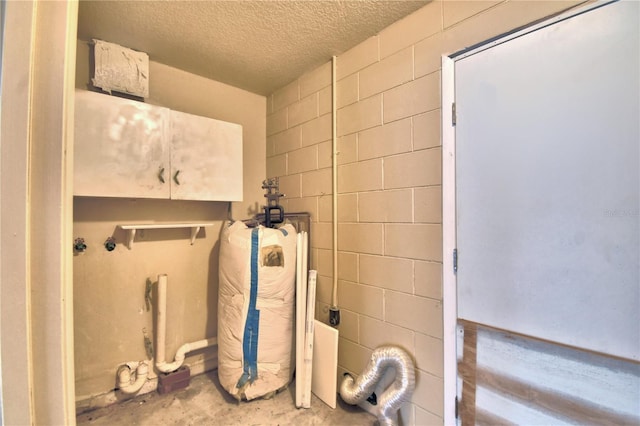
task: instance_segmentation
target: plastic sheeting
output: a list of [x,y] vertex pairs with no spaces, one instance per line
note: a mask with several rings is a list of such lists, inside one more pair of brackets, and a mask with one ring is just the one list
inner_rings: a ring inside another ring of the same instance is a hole
[[243,222],[237,221],[223,229],[220,250],[218,316],[218,374],[221,385],[235,398],[249,400],[270,395],[288,385],[292,378],[294,358],[293,350],[296,255],[296,231],[292,225],[286,225],[278,229],[260,227],[248,228]]
[[94,39],[94,60],[95,68],[92,82],[95,86],[100,88],[109,93],[115,91],[145,98],[149,97],[149,59],[147,54],[143,52],[138,52],[133,50],[116,44]]

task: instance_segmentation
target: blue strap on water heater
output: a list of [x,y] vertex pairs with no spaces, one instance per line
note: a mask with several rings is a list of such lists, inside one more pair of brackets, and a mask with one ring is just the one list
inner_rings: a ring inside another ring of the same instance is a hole
[[260,313],[256,308],[258,285],[258,263],[259,241],[259,228],[253,228],[251,236],[251,258],[250,263],[251,269],[249,306],[245,326],[243,341],[243,373],[235,387],[239,388],[243,387],[247,382],[251,383],[258,377],[257,366],[258,332],[259,332],[259,319]]

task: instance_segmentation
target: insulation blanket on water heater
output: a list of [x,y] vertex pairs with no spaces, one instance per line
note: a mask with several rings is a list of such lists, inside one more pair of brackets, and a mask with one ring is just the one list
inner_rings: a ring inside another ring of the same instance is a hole
[[221,385],[235,398],[249,400],[267,395],[287,386],[292,378],[294,357],[292,351],[294,336],[293,329],[295,293],[296,246],[296,231],[291,224],[278,229],[260,227],[248,228],[243,222],[237,221],[222,230],[219,267],[218,334],[218,374]]

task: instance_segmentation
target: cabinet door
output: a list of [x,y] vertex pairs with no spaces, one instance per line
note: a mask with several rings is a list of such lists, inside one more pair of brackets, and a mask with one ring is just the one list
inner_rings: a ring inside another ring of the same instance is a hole
[[226,201],[241,201],[243,193],[242,166],[242,129],[240,125],[170,110],[171,130],[171,195],[171,199]]
[[75,117],[74,166],[74,195],[89,196],[146,198],[170,198],[169,176],[170,160],[169,148],[167,140],[168,131],[168,109],[99,93],[77,90],[76,94]]

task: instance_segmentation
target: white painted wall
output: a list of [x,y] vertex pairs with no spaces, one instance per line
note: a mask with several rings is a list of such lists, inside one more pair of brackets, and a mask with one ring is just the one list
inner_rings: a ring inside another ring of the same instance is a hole
[[[73,238],[85,238],[88,248],[85,253],[73,257],[74,266],[76,398],[79,411],[112,402],[116,368],[119,364],[146,358],[142,329],[154,338],[154,310],[147,311],[144,295],[147,280],[155,282],[159,273],[168,273],[168,321],[166,353],[171,358],[182,344],[217,336],[218,255],[220,230],[229,213],[230,203],[232,218],[239,219],[251,217],[264,202],[262,182],[265,177],[265,122],[266,98],[258,95],[155,62],[150,60],[150,94],[146,102],[184,112],[243,125],[243,202],[222,202],[90,197],[74,197]],[[179,222],[212,222],[212,226],[201,231],[193,246],[189,244],[189,229],[147,230],[138,235],[131,251],[125,246],[126,234],[117,228],[118,224],[137,223],[146,221]],[[85,90],[90,81],[89,68],[89,45],[83,41],[78,41],[76,88]],[[187,358],[186,363],[195,371],[211,370],[217,366],[217,349],[214,347]],[[113,252],[107,252],[103,245],[108,236],[116,237],[117,247]],[[110,170],[103,170],[107,180]]]

